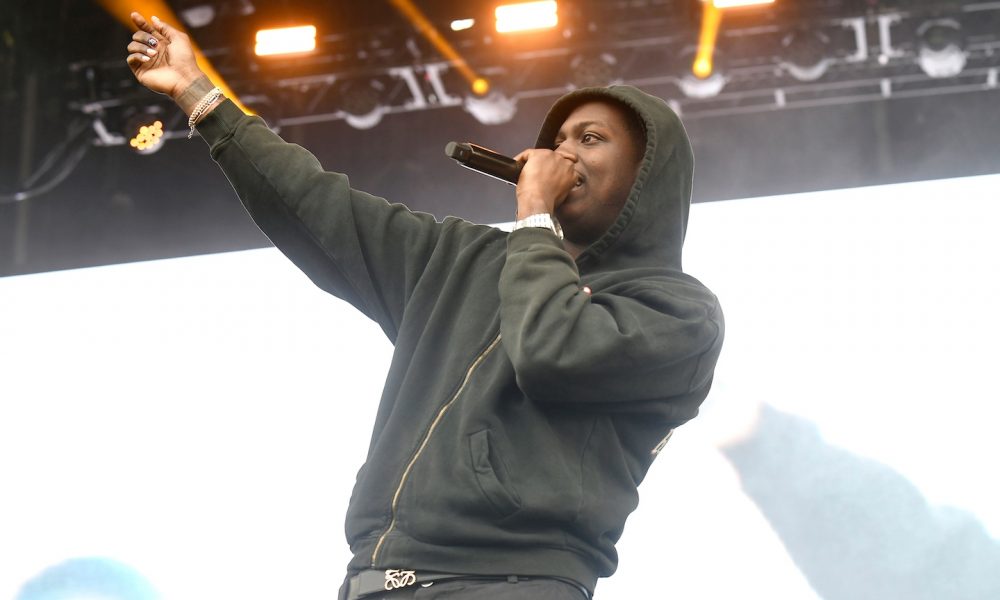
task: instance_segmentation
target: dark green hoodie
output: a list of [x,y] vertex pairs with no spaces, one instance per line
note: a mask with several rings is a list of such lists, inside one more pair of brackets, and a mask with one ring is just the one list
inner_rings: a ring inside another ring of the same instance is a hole
[[[557,102],[544,123],[536,146],[549,148],[562,121],[577,104],[593,98],[608,98],[635,110],[646,128],[647,146],[639,173],[623,210],[608,232],[574,261],[551,231],[535,228],[510,233],[452,218],[441,221],[350,188],[347,176],[324,171],[314,156],[272,134],[259,119],[246,116],[227,101],[198,126],[253,219],[270,239],[321,288],[341,297],[378,322],[395,347],[365,463],[359,472],[347,515],[346,532],[354,557],[348,569],[388,568],[488,575],[544,575],[570,578],[593,591],[598,577],[611,575],[617,564],[615,544],[638,501],[637,487],[671,430],[695,416],[708,391],[723,338],[723,317],[714,294],[681,270],[681,252],[688,212],[693,164],[689,142],[678,119],[663,101],[627,86],[576,91]],[[359,401],[339,394],[337,380],[351,375],[331,370],[331,402]]]

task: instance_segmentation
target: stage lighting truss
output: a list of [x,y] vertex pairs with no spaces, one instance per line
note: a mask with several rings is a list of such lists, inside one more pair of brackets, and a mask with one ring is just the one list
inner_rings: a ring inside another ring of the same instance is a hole
[[[864,101],[997,89],[1000,66],[1000,2],[974,4],[941,2],[901,3],[909,9],[869,9],[859,14],[825,8],[837,2],[809,2],[816,10],[790,10],[784,2],[726,13],[718,36],[715,68],[709,78],[696,78],[691,73],[692,48],[697,48],[700,0],[693,0],[680,11],[671,0],[574,3],[559,2],[559,24],[554,30],[523,36],[498,36],[489,17],[472,11],[434,22],[463,59],[487,84],[475,94],[454,60],[443,60],[433,45],[411,28],[388,28],[356,34],[319,35],[314,52],[291,59],[256,59],[250,52],[221,48],[205,53],[219,57],[219,69],[249,107],[266,104],[273,110],[260,112],[272,127],[341,120],[356,128],[377,127],[385,115],[437,109],[461,109],[482,123],[499,124],[514,118],[520,98],[556,97],[577,86],[620,82],[641,86],[663,97],[688,120],[795,107],[834,105]],[[125,71],[98,78],[112,83],[107,98],[74,103],[74,108],[94,117],[98,145],[127,144],[124,132],[112,126],[124,120],[114,115],[150,95],[140,90],[132,97],[122,97],[119,89],[137,89]],[[163,140],[186,135],[182,119],[166,119]],[[456,16],[466,20],[456,32],[450,24]]]

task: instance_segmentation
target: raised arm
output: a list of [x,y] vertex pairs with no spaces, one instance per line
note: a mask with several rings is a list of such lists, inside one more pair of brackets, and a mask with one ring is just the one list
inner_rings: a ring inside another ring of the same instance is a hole
[[252,218],[269,239],[321,288],[347,301],[379,323],[390,339],[395,339],[408,298],[419,281],[444,227],[430,215],[415,213],[400,204],[394,204],[351,188],[346,175],[325,171],[316,157],[298,145],[287,143],[269,129],[260,118],[247,116],[232,103],[220,99],[205,106],[205,96],[214,86],[198,68],[189,37],[154,17],[149,21],[136,12],[131,15],[137,29],[128,48],[127,62],[139,81],[151,90],[171,96],[186,114],[196,116],[198,129],[210,146],[212,156],[222,168]]

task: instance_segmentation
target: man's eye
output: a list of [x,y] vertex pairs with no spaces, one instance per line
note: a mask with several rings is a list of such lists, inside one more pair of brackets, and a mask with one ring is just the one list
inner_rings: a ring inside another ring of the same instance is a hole
[[590,133],[585,133],[581,138],[581,142],[585,143],[593,141],[597,139],[597,138],[594,134]]

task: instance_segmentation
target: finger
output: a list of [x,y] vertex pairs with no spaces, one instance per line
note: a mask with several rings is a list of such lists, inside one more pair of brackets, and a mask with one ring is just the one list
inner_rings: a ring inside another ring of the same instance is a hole
[[172,41],[180,32],[171,26],[167,24],[154,15],[152,18],[153,25],[156,31],[168,41]]
[[157,54],[156,50],[138,41],[132,41],[127,47],[127,51],[131,54],[140,54],[147,55],[151,57]]
[[146,32],[151,34],[155,32],[153,28],[140,13],[136,12],[132,12],[129,16],[138,29]]
[[521,152],[514,157],[513,157],[515,161],[520,162],[526,162],[529,158],[534,149],[526,149]]
[[144,31],[138,31],[133,34],[132,39],[137,42],[145,44],[151,47],[156,47],[159,43],[159,41],[154,34],[150,34]]
[[555,154],[572,162],[576,163],[578,159],[576,155],[560,150],[555,150]]
[[150,57],[144,54],[131,53],[127,56],[126,61],[129,66],[133,68],[137,68],[150,60]]

